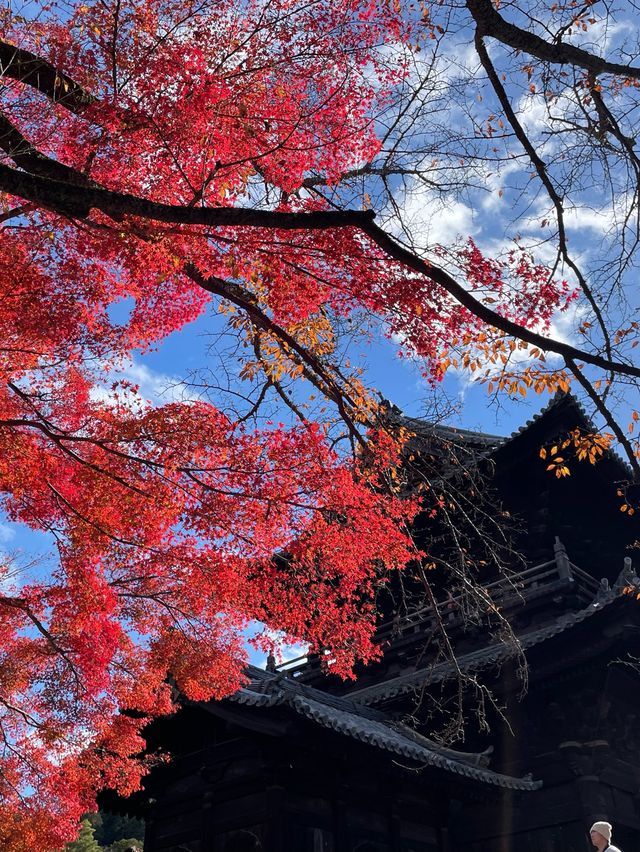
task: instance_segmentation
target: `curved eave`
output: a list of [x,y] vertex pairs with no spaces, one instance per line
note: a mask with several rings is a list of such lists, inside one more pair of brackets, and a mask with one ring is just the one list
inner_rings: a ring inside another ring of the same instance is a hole
[[532,791],[542,787],[542,782],[523,778],[515,778],[455,760],[433,749],[426,748],[413,743],[400,733],[389,728],[381,723],[370,720],[360,720],[356,717],[333,708],[329,709],[315,701],[299,697],[294,700],[295,708],[298,712],[320,725],[369,745],[407,759],[413,762],[482,783],[506,789],[525,791]]
[[[404,759],[417,767],[428,768],[494,787],[519,791],[531,791],[539,788],[542,783],[525,778],[514,778],[491,771],[481,764],[487,755],[460,754],[450,749],[442,747],[403,725],[392,721],[382,711],[298,683],[282,675],[273,675],[260,670],[249,669],[250,682],[226,700],[256,710],[281,707],[322,727],[372,747]],[[208,708],[215,713],[215,703]]]

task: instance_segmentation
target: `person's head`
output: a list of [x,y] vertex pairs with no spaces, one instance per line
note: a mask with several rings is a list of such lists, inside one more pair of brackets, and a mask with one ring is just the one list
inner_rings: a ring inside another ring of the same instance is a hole
[[603,852],[610,843],[612,834],[612,827],[610,823],[603,821],[598,821],[593,824],[590,830],[590,835],[592,844],[599,852]]

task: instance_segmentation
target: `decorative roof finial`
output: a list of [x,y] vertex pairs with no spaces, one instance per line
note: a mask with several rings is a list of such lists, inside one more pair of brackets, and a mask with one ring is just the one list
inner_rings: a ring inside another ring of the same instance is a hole
[[571,564],[565,547],[558,536],[556,536],[554,546],[554,555],[560,578],[565,579],[572,579]]
[[625,557],[623,568],[616,580],[613,588],[616,593],[619,594],[626,588],[631,587],[640,587],[640,578],[633,567],[632,559],[629,557]]

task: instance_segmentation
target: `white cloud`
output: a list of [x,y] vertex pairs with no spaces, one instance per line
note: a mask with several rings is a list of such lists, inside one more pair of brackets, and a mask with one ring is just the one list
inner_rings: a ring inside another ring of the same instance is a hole
[[540,95],[526,93],[519,101],[516,109],[520,122],[523,126],[528,136],[532,139],[538,139],[543,130],[548,129],[549,124],[548,115],[548,106]]
[[435,195],[432,191],[421,188],[407,191],[399,202],[404,226],[418,246],[449,245],[457,241],[459,237],[465,237],[478,233],[479,227],[474,218],[474,212],[471,207],[451,196],[443,198]]
[[479,205],[484,213],[489,213],[501,216],[506,220],[506,215],[513,212],[511,206],[504,196],[504,192],[507,187],[507,182],[511,175],[522,171],[522,162],[515,158],[501,165],[494,171],[484,175],[485,191],[480,197]]
[[613,57],[606,56],[621,36],[628,35],[636,29],[636,21],[613,20],[609,14],[601,19],[589,25],[586,31],[579,27],[574,27],[564,35],[564,41],[579,45],[584,48],[589,47],[600,56],[616,61]]
[[610,231],[614,224],[614,211],[612,205],[607,205],[600,208],[596,208],[588,206],[576,206],[565,208],[564,213],[564,217],[567,228],[581,231],[588,230],[604,235]]
[[568,229],[579,233],[587,229],[604,237],[610,234],[614,229],[621,230],[625,228],[635,230],[637,220],[636,199],[628,193],[620,193],[615,197],[615,202],[611,201],[599,207],[592,204],[582,204],[565,208],[565,222]]
[[[155,371],[145,364],[132,360],[120,369],[109,373],[110,382],[125,381],[138,387],[138,393],[142,399],[155,405],[160,405],[175,402],[189,402],[202,398],[196,391],[179,378],[159,371]],[[93,400],[109,403],[113,400],[113,392],[104,385],[96,385],[92,390],[91,395]]]
[[[286,668],[288,663],[299,665],[307,660],[308,647],[297,644],[292,645],[284,645],[277,650],[276,657],[276,664]],[[254,665],[260,668],[265,668],[267,663],[267,657],[263,655],[255,659]]]
[[4,522],[0,522],[0,592],[4,594],[10,594],[14,592],[18,578],[20,572],[11,553],[5,549],[5,545],[14,540],[16,536],[16,531],[13,524]]
[[138,362],[132,361],[130,365],[124,369],[123,374],[124,378],[139,386],[141,395],[150,402],[159,404],[180,401],[192,401],[198,397],[195,391],[178,378],[151,369],[146,365]]
[[260,668],[265,668],[267,663],[267,656],[264,652],[265,645],[272,645],[277,664],[281,665],[296,660],[301,657],[306,657],[308,646],[298,643],[288,644],[284,633],[267,628],[262,622],[252,621],[245,630],[246,646],[250,663]]
[[[573,302],[566,311],[554,314],[548,336],[562,343],[577,345],[579,342],[576,332],[577,327],[587,316],[589,312],[589,308],[584,304],[577,302]],[[550,352],[546,360],[559,359],[560,357]]]

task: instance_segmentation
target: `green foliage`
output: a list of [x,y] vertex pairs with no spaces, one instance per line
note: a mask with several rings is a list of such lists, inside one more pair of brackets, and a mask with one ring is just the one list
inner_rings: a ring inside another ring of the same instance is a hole
[[65,852],[101,852],[101,848],[94,836],[94,828],[86,818],[82,823],[80,833],[77,840],[69,844],[65,848]]
[[102,827],[103,815],[100,811],[95,812],[85,813],[82,818],[82,820],[88,822],[93,828],[97,840],[100,844],[100,832]]
[[143,841],[137,838],[130,838],[128,839],[124,839],[118,840],[112,844],[107,848],[107,852],[127,852],[134,849],[138,852],[142,852],[143,848]]
[[142,852],[144,843],[144,822],[135,818],[102,812],[86,814],[83,819],[79,838],[65,847],[64,852],[126,852],[129,848]]
[[124,838],[138,840],[141,848],[144,835],[144,822],[140,820],[126,816],[104,812],[99,812],[96,816],[99,820],[99,824],[95,823],[95,835],[97,840],[102,847],[108,848],[116,842]]

